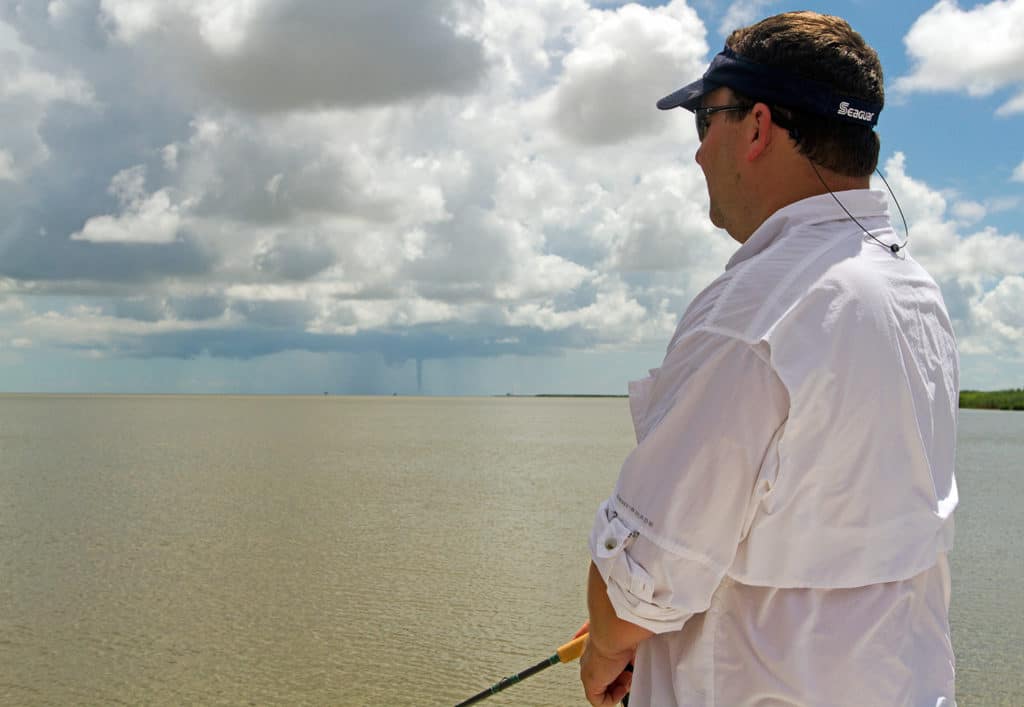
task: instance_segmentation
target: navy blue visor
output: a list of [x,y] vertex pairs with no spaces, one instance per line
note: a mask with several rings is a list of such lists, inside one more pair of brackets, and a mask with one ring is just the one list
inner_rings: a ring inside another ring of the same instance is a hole
[[826,118],[867,126],[876,126],[883,104],[836,93],[829,85],[822,82],[797,76],[781,69],[751,61],[726,48],[713,59],[702,78],[659,100],[656,107],[663,110],[681,107],[693,111],[699,107],[703,96],[723,86],[754,100],[803,111]]

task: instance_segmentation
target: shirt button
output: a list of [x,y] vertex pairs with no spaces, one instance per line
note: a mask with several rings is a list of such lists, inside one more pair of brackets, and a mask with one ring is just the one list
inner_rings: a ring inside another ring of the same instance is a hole
[[610,537],[605,540],[604,545],[606,550],[611,550],[615,548],[618,544],[614,537]]

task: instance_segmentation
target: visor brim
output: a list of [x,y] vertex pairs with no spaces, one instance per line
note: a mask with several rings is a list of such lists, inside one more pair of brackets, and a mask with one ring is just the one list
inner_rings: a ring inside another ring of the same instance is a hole
[[679,107],[692,111],[700,107],[701,99],[707,94],[720,87],[720,84],[701,78],[681,88],[657,101],[657,109],[667,110]]

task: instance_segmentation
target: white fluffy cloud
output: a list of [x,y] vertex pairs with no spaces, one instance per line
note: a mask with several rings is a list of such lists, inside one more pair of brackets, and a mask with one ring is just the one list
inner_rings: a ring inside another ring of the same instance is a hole
[[140,165],[120,172],[112,179],[109,192],[116,197],[125,210],[118,216],[103,215],[89,219],[81,231],[71,235],[71,239],[101,243],[166,243],[174,241],[182,223],[181,206],[173,203],[167,189],[162,189],[152,194],[145,193],[145,167]]
[[980,298],[975,309],[975,314],[985,336],[974,336],[964,343],[967,350],[973,353],[1004,355],[1011,358],[1019,359],[1024,342],[1024,309],[1020,306],[1024,299],[1024,277],[1017,275],[1004,278],[990,291]]
[[206,87],[208,96],[215,96],[247,111],[270,112],[334,106],[380,105],[443,93],[461,94],[471,91],[480,81],[487,66],[481,45],[461,28],[461,4],[450,0],[376,0],[372,2],[340,2],[325,0],[101,0],[102,17],[118,40],[130,45],[142,45],[181,66]]
[[676,2],[654,11],[636,5],[626,5],[613,12],[594,11],[576,28],[573,49],[563,60],[564,70],[553,96],[555,125],[564,136],[584,144],[614,143],[634,136],[659,132],[667,123],[652,107],[655,100],[677,88],[680,76],[700,75],[708,49],[702,24],[694,11],[681,2]]
[[1024,272],[1024,238],[1019,234],[1002,234],[989,226],[973,232],[977,205],[940,192],[908,174],[905,155],[898,153],[887,161],[884,168],[889,182],[900,202],[909,224],[911,236],[911,252],[939,280],[956,280],[962,283],[972,283],[981,287],[984,283]]
[[907,51],[914,65],[912,72],[896,81],[894,86],[897,91],[964,91],[973,96],[989,95],[998,89],[1010,87],[1021,92],[999,107],[998,114],[1024,113],[1024,0],[997,0],[964,10],[951,0],[941,0],[915,22],[904,39]]
[[[36,190],[0,203],[9,210],[0,234],[0,312],[7,342],[94,351],[97,355],[248,357],[285,350],[381,352],[391,360],[663,345],[692,295],[719,273],[735,244],[708,222],[704,177],[693,161],[696,140],[688,112],[655,110],[654,101],[700,74],[709,51],[704,24],[683,0],[654,8],[619,3],[606,8],[580,0],[434,0],[397,6],[397,0],[346,2],[282,0],[55,0],[17,16],[27,27],[0,26],[0,103],[15,119],[0,144],[0,185]],[[1021,237],[984,226],[985,217],[1003,206],[939,190],[909,175],[908,161],[900,154],[888,163],[889,176],[912,225],[911,250],[946,286],[969,345],[1008,345],[1019,325],[1008,310],[1024,260]],[[735,13],[760,6],[734,3]]]
[[[707,222],[703,178],[691,159],[694,140],[688,119],[655,110],[654,101],[700,71],[707,51],[704,25],[684,1],[653,9],[631,5],[601,11],[580,0],[539,0],[528,5],[430,0],[402,13],[385,11],[392,3],[298,3],[293,0],[203,1],[102,0],[95,20],[125,58],[163,82],[169,57],[189,69],[174,77],[167,98],[188,120],[176,139],[148,145],[106,177],[105,194],[65,237],[79,246],[134,249],[188,246],[203,259],[202,277],[145,276],[129,302],[119,296],[121,284],[88,284],[96,297],[72,312],[40,312],[25,319],[33,340],[53,343],[67,330],[69,346],[81,347],[87,329],[119,351],[133,349],[125,340],[206,330],[290,327],[295,335],[357,335],[439,325],[493,329],[495,341],[516,341],[529,352],[529,330],[548,342],[592,346],[662,343],[687,298],[725,260],[728,244]],[[86,20],[87,5],[54,1],[45,12],[52,32]],[[96,279],[68,263],[69,280]],[[47,280],[33,288],[60,288],[59,281]],[[686,126],[668,138],[664,128]]]
[[1020,287],[1024,270],[1024,235],[1017,233],[1002,233],[991,227],[975,228],[976,204],[959,200],[955,195],[945,195],[908,174],[905,156],[898,153],[884,165],[887,178],[902,206],[910,226],[910,254],[925,266],[943,288],[948,305],[957,327],[961,348],[965,353],[998,354],[1019,353],[1024,334],[1020,311]]

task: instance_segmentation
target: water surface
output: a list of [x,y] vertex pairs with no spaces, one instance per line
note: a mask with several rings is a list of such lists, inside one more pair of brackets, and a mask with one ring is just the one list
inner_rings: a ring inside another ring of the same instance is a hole
[[[625,399],[176,397],[172,396],[0,396],[0,703],[15,705],[118,704],[232,704],[449,705],[550,654],[585,617],[586,535],[597,503],[610,492],[620,463],[634,442]],[[953,624],[961,705],[1024,705],[1024,555],[1020,501],[1024,496],[1024,413],[962,412],[958,473],[961,495],[954,568]],[[581,705],[575,666],[557,666],[487,701],[492,705]]]

